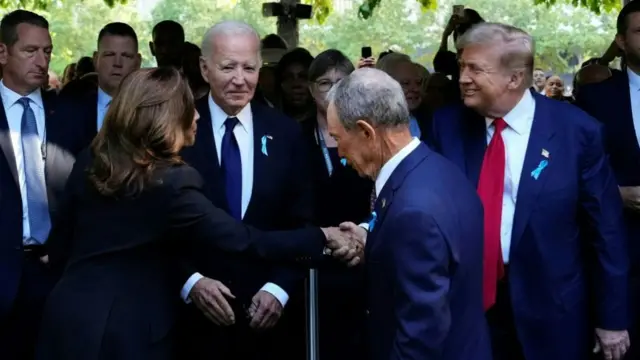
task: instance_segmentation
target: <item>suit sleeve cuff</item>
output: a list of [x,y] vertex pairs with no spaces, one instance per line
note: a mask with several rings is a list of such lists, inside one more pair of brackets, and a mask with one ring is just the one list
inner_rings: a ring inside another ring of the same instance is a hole
[[289,299],[289,295],[282,288],[277,285],[273,283],[269,282],[264,285],[260,290],[265,291],[269,293],[275,297],[280,303],[284,308]]
[[188,304],[191,303],[191,298],[190,300],[189,295],[194,285],[204,276],[197,272],[190,276],[183,286],[180,295],[184,302]]
[[369,231],[369,224],[367,223],[363,223],[365,222],[361,223],[357,226],[359,226],[365,229],[365,230]]

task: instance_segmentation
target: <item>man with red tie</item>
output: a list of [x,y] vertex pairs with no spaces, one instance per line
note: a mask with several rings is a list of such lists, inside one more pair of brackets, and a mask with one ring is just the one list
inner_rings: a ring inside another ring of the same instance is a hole
[[484,284],[484,304],[491,331],[495,360],[588,359],[593,348],[594,336],[606,359],[621,359],[628,348],[627,277],[628,270],[627,247],[622,220],[622,205],[616,182],[603,149],[600,127],[596,121],[572,105],[552,100],[530,91],[533,75],[534,46],[532,38],[522,30],[502,24],[484,23],[473,27],[458,40],[460,83],[464,104],[445,108],[435,114],[431,142],[434,148],[459,166],[476,186],[485,209]]

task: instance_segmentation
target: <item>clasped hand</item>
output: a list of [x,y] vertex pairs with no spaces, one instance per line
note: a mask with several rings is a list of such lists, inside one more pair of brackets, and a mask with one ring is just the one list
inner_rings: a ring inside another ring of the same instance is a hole
[[348,264],[348,266],[354,266],[362,262],[364,254],[364,248],[366,241],[367,231],[353,223],[349,222],[344,222],[338,227],[324,228],[322,229],[327,239],[326,246],[326,253]]

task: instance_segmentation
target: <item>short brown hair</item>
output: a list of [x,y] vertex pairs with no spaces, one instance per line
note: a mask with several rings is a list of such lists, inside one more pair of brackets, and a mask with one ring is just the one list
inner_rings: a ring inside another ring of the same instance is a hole
[[0,22],[0,41],[8,47],[13,46],[18,40],[18,33],[17,29],[19,25],[25,23],[49,30],[49,22],[42,16],[30,11],[19,9],[6,14]]
[[142,192],[149,183],[155,170],[183,163],[178,153],[188,140],[187,133],[191,129],[195,113],[193,96],[186,82],[176,69],[168,67],[140,69],[127,76],[121,83],[119,92],[114,98],[105,117],[102,128],[91,144],[93,160],[89,170],[89,178],[99,192],[106,196],[135,196]]

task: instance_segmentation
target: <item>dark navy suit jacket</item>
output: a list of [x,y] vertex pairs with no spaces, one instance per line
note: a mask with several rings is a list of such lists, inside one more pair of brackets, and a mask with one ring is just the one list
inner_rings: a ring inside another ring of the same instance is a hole
[[77,155],[83,149],[89,146],[94,138],[97,134],[97,104],[98,94],[97,87],[92,87],[82,94],[72,94],[60,95],[58,102],[56,113],[57,121],[67,123],[67,126],[72,126],[76,134],[73,145],[73,150]]
[[[0,272],[0,323],[12,306],[17,293],[22,273],[23,247],[23,220],[22,203],[14,150],[11,142],[8,124],[3,104],[0,99]],[[46,145],[42,152],[45,159],[45,174],[50,214],[53,221],[57,217],[58,201],[62,194],[69,174],[75,160],[75,156],[69,149],[69,145],[74,137],[74,132],[63,124],[56,121],[54,116],[56,101],[54,93],[43,91],[42,96],[45,111]]]
[[[575,103],[603,124],[605,147],[610,157],[610,162],[619,186],[640,186],[640,147],[637,140],[633,120],[628,77],[626,73],[615,72],[612,77],[602,82],[585,86],[581,89]],[[625,216],[629,239],[629,245],[632,265],[640,261],[640,214],[627,209]]]
[[400,163],[381,190],[375,206],[377,220],[368,237],[365,249],[368,311],[369,358],[375,360],[425,360],[429,359],[454,360],[491,360],[491,352],[489,335],[482,305],[482,256],[483,212],[481,202],[473,187],[458,168],[423,144],[421,144]]
[[[312,183],[308,179],[307,149],[299,125],[276,110],[252,102],[254,149],[254,175],[251,199],[242,221],[261,230],[281,230],[298,228],[312,223],[314,209]],[[184,281],[195,269],[205,276],[221,281],[228,287],[241,303],[250,303],[251,298],[267,282],[275,283],[290,295],[296,286],[301,284],[304,277],[304,271],[287,266],[282,266],[238,255],[234,256],[225,254],[214,261],[209,257],[200,259],[195,254],[194,268],[188,270]],[[196,107],[200,115],[195,145],[183,151],[183,159],[200,172],[205,182],[203,189],[206,196],[218,207],[228,210],[225,192],[224,177],[220,167],[214,139],[210,112],[208,103],[209,95],[196,101]],[[268,157],[262,153],[261,138],[266,135],[271,136],[268,145]]]
[[[587,359],[590,353],[594,327],[615,330],[626,329],[628,320],[627,289],[628,263],[626,241],[622,218],[622,204],[615,179],[603,147],[601,127],[595,120],[573,105],[553,100],[534,93],[536,108],[520,181],[513,224],[509,268],[510,295],[513,307],[515,325],[526,357],[531,360],[566,359]],[[477,187],[485,149],[487,145],[485,119],[462,105],[442,108],[435,115],[431,142],[438,151],[460,167]],[[531,174],[545,158],[543,148],[548,155],[548,165],[536,180]],[[594,234],[581,234],[586,225]]]

